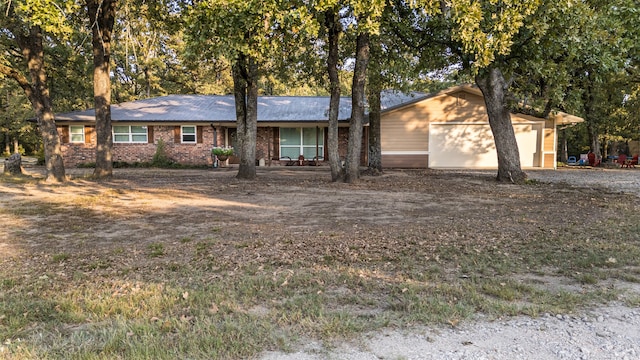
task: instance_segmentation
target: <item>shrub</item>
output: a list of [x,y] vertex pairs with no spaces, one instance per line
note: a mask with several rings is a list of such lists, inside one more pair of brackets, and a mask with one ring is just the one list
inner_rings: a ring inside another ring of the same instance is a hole
[[157,144],[156,151],[153,157],[151,162],[151,166],[156,167],[173,167],[175,162],[169,158],[166,154],[164,141],[161,139],[159,139]]

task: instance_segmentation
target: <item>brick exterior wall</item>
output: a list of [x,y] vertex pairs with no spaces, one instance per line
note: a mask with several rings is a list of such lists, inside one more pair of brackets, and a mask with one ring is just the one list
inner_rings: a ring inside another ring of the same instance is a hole
[[[148,162],[152,161],[159,140],[163,139],[166,156],[177,163],[189,165],[213,165],[210,152],[213,145],[214,129],[209,125],[197,127],[198,135],[198,143],[192,144],[181,144],[179,136],[176,136],[176,126],[170,125],[153,125],[148,137],[154,137],[147,143],[114,143],[112,155],[113,161],[131,163]],[[96,137],[92,127],[86,126],[85,134],[87,138],[85,143],[69,143],[68,126],[58,126],[58,130],[61,135],[62,143],[62,150],[65,167],[76,167],[80,164],[95,162],[95,155]],[[277,160],[279,155],[278,128],[266,127],[259,127],[257,133],[256,160],[265,159],[266,164],[277,165],[281,163]],[[348,128],[339,128],[339,153],[342,159],[346,158],[348,138]],[[226,145],[227,131],[226,127],[217,127],[217,146]],[[232,136],[236,129],[229,127],[229,144],[233,144]],[[366,139],[363,139],[363,153],[366,154]],[[326,149],[326,127],[325,129],[325,151]],[[234,156],[229,161],[234,164]]]

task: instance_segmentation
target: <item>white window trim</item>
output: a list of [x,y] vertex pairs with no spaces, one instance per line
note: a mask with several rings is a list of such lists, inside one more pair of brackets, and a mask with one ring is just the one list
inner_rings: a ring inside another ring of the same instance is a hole
[[[112,134],[113,142],[116,143],[136,143],[140,144],[144,143],[148,143],[148,127],[144,125],[116,125],[112,127]],[[133,126],[138,126],[142,127],[146,130],[144,134],[146,138],[144,141],[133,141],[133,136],[136,135],[143,135],[143,133],[132,133],[131,129],[132,127]],[[116,136],[115,127],[117,126],[128,127],[128,133],[117,133],[117,135],[128,135],[128,141],[118,141],[116,140]]]
[[[182,125],[181,128],[181,143],[186,144],[196,144],[197,142],[197,126],[193,125]],[[187,127],[195,129],[194,130],[193,134],[187,133],[189,134],[185,134],[183,129]],[[194,136],[194,140],[192,141],[185,141],[184,138],[185,135],[192,135]]]
[[[84,125],[70,125],[69,128],[69,141],[72,143],[84,143],[85,141],[85,129]],[[81,129],[81,133],[74,133],[72,132],[72,128],[79,128]],[[80,140],[73,140],[73,135],[81,135],[82,139]]]
[[[318,155],[321,160],[323,159],[324,149],[324,128],[316,128],[316,130],[320,132],[320,136],[317,138],[322,141],[322,145],[315,145],[317,144],[309,145],[304,145],[304,128],[300,127],[295,128],[283,127],[289,129],[300,129],[300,145],[282,145],[282,138],[280,134],[280,154],[282,154],[282,149],[284,148],[288,149],[297,148],[299,149],[299,154],[304,154],[304,148],[311,148],[316,149],[316,146],[319,150],[319,155]],[[311,160],[310,158],[306,160]]]

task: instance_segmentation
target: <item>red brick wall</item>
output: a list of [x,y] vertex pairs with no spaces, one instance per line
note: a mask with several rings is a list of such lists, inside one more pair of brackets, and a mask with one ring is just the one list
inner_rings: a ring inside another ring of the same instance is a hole
[[61,149],[63,154],[63,158],[65,167],[75,167],[79,164],[86,163],[95,163],[95,157],[96,153],[95,146],[95,142],[92,144],[87,144],[65,143],[61,144]]
[[[153,136],[153,143],[114,143],[112,155],[114,161],[131,163],[152,161],[159,139],[163,139],[167,157],[178,163],[192,165],[212,165],[210,152],[213,145],[213,130],[211,126],[198,126],[198,131],[202,131],[202,143],[188,144],[176,143],[175,126],[171,125],[154,125],[149,134]],[[63,138],[62,149],[65,167],[75,167],[83,163],[90,163],[95,162],[95,149],[96,141],[94,132],[87,131],[88,136],[87,143],[69,143],[67,138]],[[277,155],[278,144],[274,142],[274,132],[277,133],[277,128],[259,127],[257,134],[256,160],[262,158],[267,160]],[[339,153],[342,158],[346,158],[348,138],[348,128],[339,128]],[[219,147],[225,145],[226,132],[224,127],[217,128],[217,143]],[[68,127],[60,125],[58,130],[61,134],[68,133]]]
[[[202,142],[194,144],[181,144],[179,137],[176,144],[175,126],[153,126],[153,130],[148,133],[153,136],[152,143],[114,143],[112,155],[113,161],[132,163],[139,162],[150,162],[155,154],[158,141],[163,140],[167,157],[179,163],[193,165],[211,165],[212,162],[210,152],[213,145],[213,130],[210,125],[198,126],[198,131],[202,133]],[[65,167],[75,167],[79,164],[95,162],[95,151],[96,139],[92,135],[86,144],[74,143],[69,143],[67,138],[63,138],[62,149]],[[219,128],[217,132],[219,145],[224,145],[224,132]],[[62,134],[68,132],[66,126],[60,126],[58,131]]]

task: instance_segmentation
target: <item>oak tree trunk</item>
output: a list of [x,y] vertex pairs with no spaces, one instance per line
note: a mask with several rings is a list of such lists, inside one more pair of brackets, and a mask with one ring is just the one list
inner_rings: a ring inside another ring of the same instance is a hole
[[112,156],[113,141],[112,136],[111,113],[111,93],[110,70],[111,39],[115,18],[115,0],[87,0],[87,9],[92,31],[92,37],[94,72],[93,76],[94,90],[94,98],[96,125],[96,163],[94,175],[98,177],[106,177],[111,176],[113,171]]
[[514,130],[512,123],[509,109],[506,100],[508,86],[500,69],[494,67],[482,70],[476,77],[476,83],[483,93],[490,125],[493,134],[498,160],[498,168],[497,181],[510,182],[518,184],[523,184],[526,180],[526,174],[522,171],[521,166],[519,152]]
[[256,179],[256,166],[255,162],[256,156],[257,124],[257,109],[258,87],[257,85],[258,75],[257,65],[252,58],[244,55],[239,55],[232,68],[237,124],[237,137],[236,141],[240,158],[237,179]]
[[339,21],[339,16],[335,10],[330,10],[325,13],[326,26],[328,31],[328,52],[327,67],[330,83],[330,101],[329,108],[327,149],[329,162],[331,171],[331,177],[333,182],[343,180],[344,174],[339,153],[338,121],[340,98],[340,87],[338,66],[339,56],[338,52],[339,48],[339,38],[341,30],[341,25]]
[[352,92],[352,107],[349,131],[349,137],[347,155],[345,170],[345,182],[350,183],[356,182],[359,177],[359,170],[362,148],[363,126],[365,106],[364,101],[367,66],[369,59],[369,33],[362,33],[358,35],[356,42],[356,59],[353,77]]
[[561,130],[560,159],[561,162],[566,163],[568,162],[568,146],[567,133],[566,128]]
[[46,182],[64,182],[66,178],[62,154],[61,144],[54,117],[51,102],[44,62],[44,54],[42,34],[40,27],[35,26],[30,29],[29,35],[18,39],[24,56],[27,61],[32,84],[28,84],[26,79],[20,77],[17,73],[12,77],[17,80],[25,92],[33,106],[39,129],[43,142],[45,156]]
[[368,76],[368,94],[369,116],[368,149],[368,168],[371,173],[381,173],[383,170],[382,166],[381,143],[381,102],[382,80],[380,70],[377,59],[381,57],[381,48],[379,40],[375,39],[370,43],[372,63],[369,65]]
[[600,143],[599,139],[600,133],[598,124],[599,122],[596,114],[599,113],[594,109],[596,106],[596,101],[593,94],[592,88],[590,85],[583,94],[584,108],[586,114],[585,119],[591,151],[599,158],[602,158],[602,153],[600,149]]

